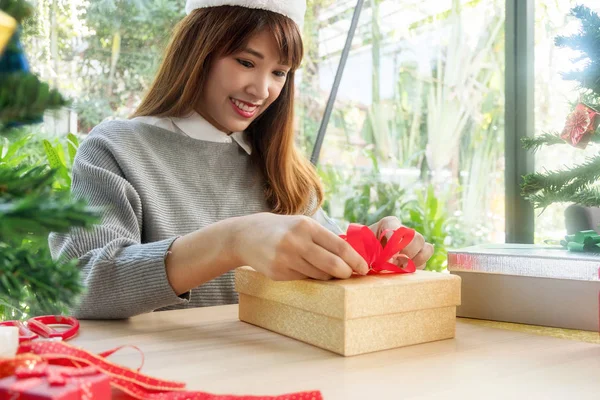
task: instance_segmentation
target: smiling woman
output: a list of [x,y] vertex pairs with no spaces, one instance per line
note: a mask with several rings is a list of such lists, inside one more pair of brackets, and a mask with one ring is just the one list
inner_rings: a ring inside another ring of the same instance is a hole
[[263,31],[250,39],[247,47],[241,52],[219,58],[211,69],[202,96],[201,101],[197,108],[199,113],[208,121],[220,130],[228,134],[234,131],[244,131],[252,121],[261,115],[279,96],[286,82],[286,77],[291,67],[284,61],[279,61],[280,55],[272,50],[277,50],[277,44],[269,32]]
[[[185,117],[194,110],[220,131],[227,133],[246,131],[247,137],[256,151],[253,156],[269,180],[268,199],[276,213],[294,214],[306,209],[311,198],[310,193],[315,193],[318,205],[322,200],[322,191],[317,177],[305,160],[298,154],[293,142],[293,123],[294,73],[301,63],[303,51],[302,42],[297,24],[289,18],[274,12],[243,7],[222,6],[195,9],[178,27],[166,52],[165,59],[152,86],[133,116]],[[245,102],[245,109],[238,106]]]
[[[104,210],[102,222],[91,231],[74,230],[67,234],[52,234],[49,240],[54,257],[79,258],[87,290],[75,314],[81,318],[123,318],[154,310],[218,305],[238,302],[232,270],[245,264],[276,280],[349,278],[353,272],[367,274],[367,262],[339,235],[340,231],[321,210],[322,188],[314,169],[294,146],[293,124],[294,74],[302,61],[303,47],[299,29],[305,6],[304,0],[263,0],[258,10],[255,2],[246,0],[188,0],[187,15],[176,28],[159,71],[148,93],[131,119],[99,124],[81,145],[73,167],[73,194]],[[403,251],[418,265],[424,265],[434,251],[419,233]],[[370,228],[377,233],[399,226],[399,220],[387,218]]]

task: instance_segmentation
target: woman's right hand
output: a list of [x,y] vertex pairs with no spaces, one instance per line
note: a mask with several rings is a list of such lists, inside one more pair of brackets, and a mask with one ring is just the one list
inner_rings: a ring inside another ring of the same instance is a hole
[[327,280],[333,278],[349,278],[353,272],[363,275],[368,272],[367,263],[348,243],[322,226],[317,221],[305,216],[286,216],[269,213],[261,213],[237,218],[232,224],[232,248],[237,264],[250,266],[273,280],[294,280],[308,277],[321,280]]

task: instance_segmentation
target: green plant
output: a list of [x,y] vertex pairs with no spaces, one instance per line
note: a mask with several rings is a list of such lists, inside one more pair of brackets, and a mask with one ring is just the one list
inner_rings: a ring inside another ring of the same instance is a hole
[[427,270],[440,271],[445,270],[446,264],[448,234],[452,221],[436,195],[432,185],[410,193],[396,183],[385,183],[377,180],[378,171],[375,167],[375,174],[371,174],[359,184],[355,185],[355,195],[345,200],[344,213],[345,220],[351,223],[359,223],[365,225],[372,225],[387,216],[397,216],[403,224],[417,231],[423,235],[426,241],[434,245],[434,253],[427,265]]
[[69,190],[71,186],[71,170],[79,144],[78,137],[71,133],[66,137],[67,145],[67,150],[69,159],[66,159],[63,144],[59,141],[53,145],[49,140],[43,140],[43,145],[49,166],[56,171],[56,179],[54,183],[55,190]]
[[321,165],[323,164],[317,166],[317,171],[318,173],[324,188],[324,201],[322,207],[325,212],[331,216],[332,211],[331,208],[331,199],[340,195],[341,187],[344,182],[344,178],[339,169],[331,165]]
[[344,219],[351,223],[360,223],[366,225],[370,225],[375,223],[386,216],[394,215],[400,217],[400,211],[407,202],[405,199],[406,192],[396,184],[391,183],[375,182],[372,183],[366,182],[355,186],[356,194],[345,201],[344,208]]
[[373,170],[354,185],[354,195],[346,199],[344,203],[344,219],[351,223],[360,223],[366,225],[370,225],[376,223],[383,217],[392,215],[399,216],[398,210],[402,210],[407,201],[405,190],[396,183],[387,183],[380,180],[380,173],[377,158],[374,151],[368,154],[371,159]]
[[447,264],[447,250],[446,245],[451,219],[435,194],[434,187],[430,185],[425,189],[416,192],[416,198],[408,202],[401,211],[402,219],[403,224],[415,230],[423,235],[426,241],[434,245],[434,253],[428,262],[426,269],[439,272],[445,269]]
[[0,164],[7,166],[16,166],[27,160],[27,155],[19,152],[25,145],[30,138],[30,136],[24,136],[12,142],[6,137],[0,137]]

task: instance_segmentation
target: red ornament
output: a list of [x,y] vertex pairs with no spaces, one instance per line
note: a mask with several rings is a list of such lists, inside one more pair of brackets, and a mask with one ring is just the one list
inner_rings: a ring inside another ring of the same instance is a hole
[[575,147],[585,149],[590,140],[592,135],[595,131],[600,123],[599,113],[591,108],[582,103],[578,103],[574,111],[568,116],[565,126],[561,135],[561,138],[573,145]]

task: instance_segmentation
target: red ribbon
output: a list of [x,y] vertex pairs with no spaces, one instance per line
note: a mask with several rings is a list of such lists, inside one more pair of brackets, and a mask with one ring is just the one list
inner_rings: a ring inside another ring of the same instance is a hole
[[[91,366],[108,376],[113,387],[136,399],[161,400],[285,400],[293,399],[300,400],[322,400],[321,392],[317,391],[296,393],[279,396],[250,396],[216,395],[204,392],[185,391],[185,383],[157,379],[128,368],[106,361],[103,356],[91,353],[83,349],[72,346],[64,342],[25,342],[19,348],[19,353],[32,353],[38,355],[44,360],[51,364],[84,368],[81,366]],[[105,355],[114,353],[117,349],[100,353]]]
[[[367,262],[369,266],[369,274],[394,273],[392,274],[414,273],[416,269],[413,261],[405,255],[399,254],[413,239],[416,233],[413,229],[402,227],[394,231],[384,247],[381,242],[390,229],[383,231],[378,239],[368,226],[356,224],[350,224],[347,231],[346,235],[340,235],[340,237],[347,241]],[[396,255],[398,255],[407,259],[407,265],[404,267],[400,267],[388,261]]]

